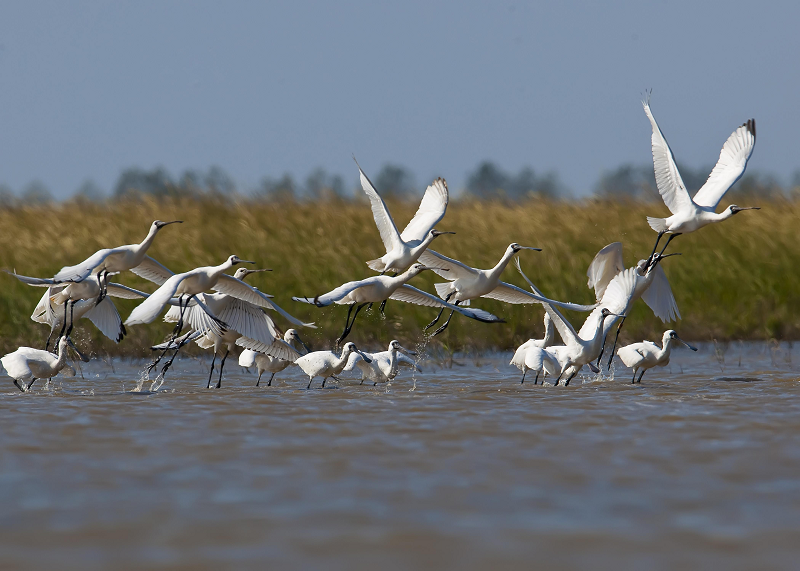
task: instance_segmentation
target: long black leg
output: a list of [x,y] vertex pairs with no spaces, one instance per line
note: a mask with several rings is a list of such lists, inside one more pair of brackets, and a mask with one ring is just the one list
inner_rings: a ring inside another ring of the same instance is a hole
[[327,377],[324,377],[322,383],[322,387],[324,388],[326,383]]
[[535,378],[534,385],[537,385],[539,376],[540,375],[540,371],[537,371],[537,374]]
[[659,254],[662,255],[668,246],[671,241],[676,237],[681,235],[681,233],[676,233],[670,235],[665,245]]
[[[434,337],[441,333],[448,327],[451,320],[455,312],[455,310],[451,310],[451,312],[446,322],[434,332],[430,337]],[[454,305],[458,305],[461,301],[456,301]]]
[[271,384],[273,380],[276,373],[274,372],[273,372],[267,385],[267,386],[271,386]]
[[646,371],[644,368],[641,373],[637,382],[640,383],[643,376]]
[[73,329],[74,323],[74,306],[75,302],[71,302],[70,305],[70,316],[69,325],[67,328],[65,335],[69,337]]
[[611,371],[610,370],[614,355],[615,348],[618,340],[619,334],[626,318],[627,317],[622,317],[618,326],[613,345],[612,344],[611,354],[609,360],[607,364],[607,370]]
[[33,385],[37,379],[35,378],[33,378],[33,379],[28,386],[27,385],[26,391],[30,390]]
[[[436,318],[431,322],[424,328],[424,331],[426,331],[434,325],[439,321],[445,309],[444,305],[440,310],[440,311]],[[454,293],[455,292],[450,292],[446,297],[444,301],[448,303],[450,299]]]
[[578,371],[577,369],[566,381],[564,386],[568,386],[570,381],[577,375]]
[[634,368],[634,370],[632,379],[631,384],[634,384],[636,380],[636,376],[637,372]]
[[221,388],[221,384],[223,372],[224,365],[226,360],[229,353],[229,349],[227,349],[225,354],[221,362],[220,368],[219,379],[216,388]]
[[52,337],[53,329],[51,329],[51,331],[49,335],[48,336],[46,343],[45,351],[48,351],[49,349],[49,345]]
[[665,231],[659,231],[658,236],[652,252],[648,259],[647,264],[647,268],[651,264],[661,238],[664,235]]
[[66,300],[64,306],[64,316],[63,320],[62,327],[56,340],[56,346],[59,340],[63,336],[66,329],[67,321],[67,316],[68,306],[70,302],[69,300]]
[[310,378],[309,382],[307,386],[307,390],[310,389],[311,383],[312,385],[313,378],[314,377]]
[[[169,346],[173,340],[177,337],[177,324],[174,329],[171,337],[166,346],[159,356],[152,361],[148,367],[146,373],[148,377],[150,373],[157,365],[162,359],[165,355],[169,349]],[[181,318],[183,313],[183,298],[182,294],[179,298],[179,307]],[[179,325],[181,320],[179,317]]]
[[383,300],[380,305],[379,308],[381,315],[385,317],[384,311],[386,304],[388,300]]
[[338,345],[339,341],[345,337],[349,332],[349,325],[351,314],[353,310],[355,304],[350,304],[348,308],[348,313],[346,319],[346,324],[343,332],[339,338],[336,343]]
[[161,376],[163,380],[166,373],[173,363],[177,355],[182,347],[189,342],[189,335],[184,340],[178,343],[173,354],[164,366],[161,371]]
[[260,383],[261,376],[263,375],[263,371],[262,370],[259,374],[256,386],[258,387]]
[[364,306],[368,305],[366,302],[357,306],[356,308],[349,326],[340,338],[336,342],[337,348],[339,343],[347,337],[352,329],[356,319],[359,312]]
[[211,366],[207,385],[207,389],[211,388],[210,387],[212,376],[213,374],[216,357],[216,349],[213,354]]
[[21,392],[25,392],[25,390],[21,384],[18,380],[14,379],[13,383],[14,383]]
[[525,369],[523,373],[523,378],[522,376],[521,383],[519,384],[524,384],[525,377],[527,373],[527,369]]

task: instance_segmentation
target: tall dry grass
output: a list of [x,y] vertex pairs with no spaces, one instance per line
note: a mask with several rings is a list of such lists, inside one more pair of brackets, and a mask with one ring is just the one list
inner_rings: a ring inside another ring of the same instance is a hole
[[[141,241],[153,219],[183,219],[185,224],[166,227],[148,253],[178,273],[197,266],[217,264],[233,253],[275,271],[250,277],[254,286],[275,295],[276,302],[300,318],[316,322],[320,329],[304,333],[316,347],[328,347],[343,328],[346,309],[338,306],[321,309],[291,301],[291,295],[318,295],[344,282],[373,275],[364,262],[384,253],[369,207],[363,203],[232,203],[185,200],[166,201],[144,200],[108,204],[74,203],[0,210],[0,266],[30,276],[51,276],[64,265],[77,263],[99,248]],[[684,320],[671,326],[689,340],[795,338],[800,337],[800,246],[797,241],[800,205],[797,201],[775,201],[761,205],[762,211],[741,213],[732,220],[677,239],[669,249],[684,254],[663,261]],[[534,200],[520,204],[453,201],[439,229],[456,231],[458,235],[438,237],[434,249],[477,267],[492,267],[511,241],[544,248],[543,253],[522,252],[522,266],[544,292],[557,299],[588,303],[594,300],[586,285],[586,269],[597,250],[612,241],[623,241],[628,266],[649,253],[656,235],[646,225],[645,216],[666,213],[662,205],[597,201],[570,203]],[[540,306],[511,306],[484,299],[475,304],[507,319],[507,324],[486,325],[457,317],[436,342],[453,349],[509,348],[542,331]],[[11,277],[0,275],[0,348],[4,353],[21,345],[42,346],[48,331],[29,317],[43,290],[26,286]],[[360,315],[351,339],[375,349],[396,338],[410,343],[421,339],[420,328],[434,317],[436,311],[390,300],[384,321],[376,311]],[[119,346],[101,336],[86,319],[72,336],[101,354],[147,355],[149,344],[162,339],[172,327],[162,322],[132,328]],[[639,301],[626,323],[623,340],[659,337],[665,326]],[[414,213],[416,204],[393,203],[389,205],[399,225],[404,225]],[[119,282],[150,292],[155,286],[129,273],[115,277]],[[430,292],[436,277],[426,271],[411,283]],[[137,302],[114,300],[124,319]],[[502,278],[522,286],[523,282],[510,265]],[[568,314],[577,326],[582,314]]]

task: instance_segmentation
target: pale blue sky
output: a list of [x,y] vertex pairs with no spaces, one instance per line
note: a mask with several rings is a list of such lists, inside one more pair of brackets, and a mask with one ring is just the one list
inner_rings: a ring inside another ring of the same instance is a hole
[[69,195],[88,177],[109,191],[123,168],[165,166],[174,176],[186,169],[220,165],[245,187],[288,171],[301,180],[317,165],[356,181],[352,152],[371,174],[388,161],[412,169],[420,185],[441,174],[457,189],[480,160],[490,159],[511,172],[529,164],[539,172],[554,170],[576,194],[586,194],[603,171],[628,162],[640,164],[650,161],[650,129],[639,102],[644,88],[653,88],[652,108],[679,161],[695,167],[714,163],[726,137],[750,116],[758,120],[758,141],[749,168],[778,175],[786,181],[798,167],[800,6],[797,2],[689,1],[549,2],[316,2],[41,2],[4,0],[0,5],[0,180],[18,191],[37,178],[57,196]]

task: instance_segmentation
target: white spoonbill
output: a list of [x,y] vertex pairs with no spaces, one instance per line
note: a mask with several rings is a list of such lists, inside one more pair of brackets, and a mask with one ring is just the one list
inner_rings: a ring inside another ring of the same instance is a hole
[[361,384],[367,379],[372,380],[376,386],[378,382],[390,382],[398,375],[400,365],[404,365],[419,370],[415,362],[408,356],[416,356],[417,352],[406,349],[396,340],[391,340],[387,351],[375,353],[363,353],[370,358],[371,362],[365,361],[360,353],[355,352],[350,354],[344,371],[350,371],[358,367],[362,374]]
[[[548,303],[543,303],[544,308],[551,318],[565,345],[547,347],[548,351],[556,356],[561,366],[561,374],[556,379],[554,384],[558,385],[562,376],[566,376],[565,387],[584,365],[589,365],[593,372],[600,372],[591,362],[599,356],[603,340],[603,323],[609,316],[624,317],[624,315],[614,313],[604,306],[595,311],[600,317],[594,321],[594,328],[590,331],[586,331],[582,328],[583,333],[576,332],[574,328],[555,307]],[[619,274],[608,284],[605,295],[625,296],[627,292],[632,292],[635,286],[635,269],[629,269]],[[525,274],[517,261],[517,269],[534,292],[541,294]],[[593,319],[594,311],[586,321]]]
[[360,353],[362,357],[366,361],[370,363],[371,359],[357,349],[355,343],[349,342],[344,345],[340,356],[338,356],[332,351],[319,351],[311,352],[298,358],[295,362],[309,377],[309,381],[307,389],[309,389],[314,378],[319,376],[323,378],[322,386],[324,387],[327,379],[332,378],[336,379],[336,375],[340,374],[343,370],[347,363],[349,355],[354,352]]
[[[666,366],[669,362],[673,340],[681,343],[693,351],[697,351],[697,348],[690,345],[678,337],[677,333],[673,330],[667,330],[663,335],[661,349],[654,343],[649,341],[645,341],[628,345],[619,349],[617,353],[624,364],[628,367],[633,369],[633,377],[631,383],[640,382],[644,373],[651,368],[659,366]],[[638,381],[636,381],[636,373],[641,370]]]
[[[615,276],[625,270],[622,254],[622,243],[616,242],[606,246],[598,252],[587,270],[588,288],[593,288],[599,305],[619,314],[628,314],[634,302],[641,297],[657,317],[664,322],[680,319],[680,314],[667,277],[660,263],[662,259],[679,253],[665,255],[658,253],[653,253],[650,259],[639,261],[635,268],[635,284],[632,290],[626,290],[622,296],[619,290],[613,292],[606,298],[607,286]],[[590,333],[599,318],[599,313],[596,309],[586,321],[579,334],[584,335]],[[623,317],[619,322],[608,365],[610,367],[619,333],[624,323]],[[617,317],[604,322],[603,335],[604,339],[617,321]],[[600,360],[604,351],[602,348],[597,365],[600,366]]]
[[418,210],[401,235],[394,222],[386,205],[356,161],[360,174],[360,178],[363,189],[370,201],[374,218],[387,253],[380,258],[367,262],[368,266],[375,271],[383,273],[388,271],[403,272],[416,262],[420,255],[437,236],[444,234],[454,234],[454,232],[440,232],[433,228],[443,218],[449,199],[447,185],[443,178],[438,178],[427,188]]
[[[259,386],[261,378],[264,372],[272,373],[266,386],[271,386],[272,381],[277,373],[282,371],[293,364],[294,360],[303,355],[298,352],[297,356],[290,360],[272,356],[264,353],[250,349],[244,349],[239,357],[239,365],[248,368],[255,366],[258,372],[258,378],[256,386]],[[295,329],[288,329],[283,336],[283,341],[294,350],[294,343],[301,344],[306,354],[310,352],[307,345],[303,342],[298,333]]]
[[57,281],[68,281],[77,282],[85,280],[88,276],[93,274],[97,275],[103,289],[102,295],[105,296],[105,286],[103,282],[105,276],[129,270],[146,279],[151,279],[151,265],[161,265],[145,254],[152,244],[159,230],[165,226],[176,223],[183,223],[180,221],[163,222],[158,219],[152,223],[148,233],[144,240],[138,244],[125,245],[114,248],[101,249],[79,264],[62,268],[53,278]]
[[[345,329],[337,341],[337,345],[350,333],[359,311],[365,306],[391,299],[424,306],[449,308],[473,319],[487,323],[502,322],[504,321],[488,312],[478,309],[469,309],[455,306],[405,283],[422,271],[432,269],[420,264],[415,264],[401,274],[393,277],[382,275],[346,283],[327,293],[313,297],[292,297],[293,300],[323,307],[334,303],[349,306]],[[355,313],[350,322],[350,316],[355,305]]]
[[661,132],[651,111],[648,98],[643,101],[644,110],[652,125],[652,150],[656,183],[662,199],[673,215],[666,218],[647,217],[648,224],[659,234],[653,251],[654,253],[662,236],[666,233],[670,234],[662,253],[673,238],[681,234],[693,232],[709,224],[723,221],[743,210],[758,209],[760,207],[742,207],[731,205],[718,215],[715,211],[720,201],[729,189],[743,174],[754,147],[756,139],[756,127],[754,118],[749,120],[733,132],[723,146],[718,161],[705,184],[699,189],[692,199],[689,194],[682,180],[669,145]]
[[[431,250],[424,251],[420,257],[420,261],[440,276],[451,281],[435,284],[437,294],[446,301],[458,305],[470,305],[469,300],[481,297],[485,297],[513,304],[540,303],[544,301],[570,309],[588,312],[596,306],[582,306],[554,301],[532,295],[528,292],[511,284],[500,281],[500,276],[514,254],[524,249],[538,251],[542,249],[523,246],[513,242],[507,248],[501,259],[492,269],[484,270],[470,267],[457,260],[449,258]],[[432,336],[437,335],[446,329],[453,315],[452,310],[446,323],[436,330]],[[444,309],[443,307],[439,314],[425,329],[432,327],[440,318]]]
[[[54,332],[60,328],[63,334],[65,324],[69,321],[69,330],[76,320],[83,318],[90,320],[104,335],[116,343],[120,342],[127,333],[117,310],[110,298],[114,297],[128,299],[137,299],[146,298],[149,294],[110,281],[107,285],[107,295],[98,304],[98,297],[87,299],[58,304],[55,297],[61,289],[69,286],[50,286],[38,303],[31,317],[33,321],[50,326],[50,333],[47,340],[45,350],[49,349],[49,344]],[[69,304],[69,314],[67,317],[67,303]]]
[[[26,347],[20,347],[15,351],[4,356],[0,360],[7,373],[14,379],[14,383],[20,391],[25,392],[31,388],[35,380],[45,378],[49,379],[56,375],[66,367],[71,373],[70,377],[75,374],[73,369],[66,364],[68,345],[75,347],[69,338],[65,336],[58,341],[58,355],[43,350]],[[85,357],[81,358],[88,361]]]
[[[537,384],[539,375],[548,361],[552,369],[550,373],[555,379],[561,372],[556,358],[551,354],[543,354],[541,350],[553,345],[555,340],[555,331],[552,319],[546,311],[544,317],[545,333],[543,339],[530,339],[518,347],[514,354],[510,363],[520,369],[523,373],[521,384],[523,383],[528,370],[532,370],[536,371],[536,378],[533,384]],[[558,371],[553,374],[557,367]]]

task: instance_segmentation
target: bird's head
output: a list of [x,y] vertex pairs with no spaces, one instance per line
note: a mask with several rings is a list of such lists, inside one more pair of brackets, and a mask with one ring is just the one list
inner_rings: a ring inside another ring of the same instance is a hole
[[529,247],[522,246],[517,243],[513,243],[509,245],[508,249],[515,253],[516,253],[523,249],[531,250],[536,251],[541,251],[541,248]]
[[249,269],[242,267],[237,269],[234,275],[235,279],[243,280],[249,275],[253,273],[263,272],[268,271],[273,271],[270,269]]
[[305,348],[307,352],[311,352],[310,348],[306,344],[300,337],[296,329],[291,328],[286,331],[284,335],[284,341],[290,344],[294,342],[298,342]]
[[728,215],[732,216],[737,213],[746,210],[751,210],[754,209],[759,211],[760,207],[741,207],[737,205],[733,204],[726,209],[728,210],[730,214]]
[[446,234],[456,234],[456,232],[450,231],[439,231],[434,228],[432,229],[431,229],[429,233],[432,238],[436,238],[438,236]]
[[228,261],[232,267],[233,266],[242,263],[256,264],[254,263],[256,262],[252,261],[244,260],[235,255],[231,255],[228,259]]
[[162,228],[165,226],[176,223],[182,223],[183,221],[178,220],[166,222],[158,220],[157,220],[152,223],[152,226],[157,230]]
[[606,308],[602,308],[601,313],[602,319],[604,319],[610,316],[625,317],[625,315],[619,314],[614,313],[609,310]]
[[356,347],[356,345],[352,342],[348,342],[343,348],[342,355],[348,354],[355,352],[359,354],[363,358],[365,362],[370,363],[372,362],[372,359],[370,358]]
[[698,350],[696,347],[692,346],[680,338],[674,330],[667,330],[664,334],[663,339],[663,343],[666,344],[669,340],[674,340],[684,345],[688,348],[695,352]]
[[389,346],[390,350],[395,351],[399,351],[407,355],[412,356],[416,356],[417,352],[409,350],[401,346],[398,340],[392,340]]
[[77,354],[81,361],[85,362],[89,362],[90,358],[82,353],[73,342],[70,337],[65,336],[60,339],[59,344],[59,352],[63,351],[68,345]]
[[408,270],[411,275],[414,276],[426,270],[431,270],[433,269],[420,263],[415,263]]

